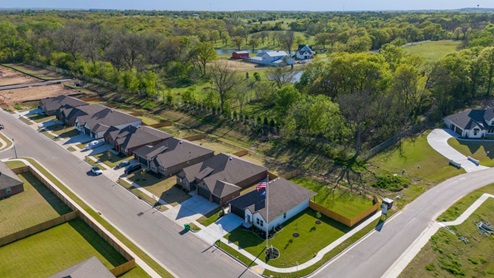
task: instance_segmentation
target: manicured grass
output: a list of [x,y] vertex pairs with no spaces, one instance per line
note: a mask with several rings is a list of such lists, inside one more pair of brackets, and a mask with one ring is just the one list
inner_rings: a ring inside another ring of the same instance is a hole
[[291,180],[291,181],[317,193],[313,200],[316,203],[341,215],[350,219],[352,219],[373,206],[373,200],[364,196],[355,193],[348,189],[349,190],[342,189],[338,187],[318,181],[309,177],[298,177]]
[[12,169],[13,169],[26,166],[26,164],[24,162],[20,161],[5,161],[6,166]]
[[438,41],[434,41],[419,43],[410,46],[406,46],[405,49],[407,51],[411,54],[416,54],[424,57],[427,61],[434,62],[451,53],[458,52],[458,47],[461,45],[461,41],[443,40]]
[[42,232],[2,247],[0,251],[0,277],[47,277],[80,262],[95,256],[109,269],[119,265],[126,261],[124,257],[85,223],[81,220],[75,219]]
[[197,226],[193,223],[189,223],[190,227],[190,230],[193,231],[200,231],[201,229],[201,228]]
[[4,134],[0,132],[0,138],[7,143],[6,144],[5,146],[2,146],[2,149],[6,149],[12,146],[12,144],[11,140],[7,138]]
[[[297,262],[302,263],[311,259],[317,252],[349,231],[351,229],[335,221],[324,216],[320,218],[322,224],[315,224],[316,219],[316,212],[311,209],[307,209],[286,222],[283,229],[279,232],[273,238],[269,240],[269,245],[277,248],[280,252],[280,258],[267,262],[271,265],[279,267],[285,267],[296,266]],[[265,239],[258,236],[252,232],[237,228],[232,233],[224,236],[230,241],[236,244],[253,255],[266,262],[266,258],[263,253],[265,248]],[[293,237],[293,233],[298,233],[300,237]]]
[[73,126],[68,127],[63,125],[57,124],[55,125],[53,125],[46,128],[55,134],[56,134],[60,137],[71,137],[79,135],[81,133]]
[[128,247],[148,265],[162,277],[173,277],[169,272],[156,262],[118,230],[110,224],[71,191],[45,169],[36,161],[32,159],[28,158],[23,158],[27,160],[66,194],[84,210],[103,226],[106,229]]
[[28,125],[32,125],[34,123],[28,119],[27,119],[24,117],[19,117],[20,120]]
[[54,141],[60,140],[59,139],[59,138],[47,131],[42,131],[41,133],[49,138]]
[[119,155],[116,155],[109,151],[105,152],[103,152],[92,156],[102,162],[109,167],[112,168],[116,167],[120,162],[131,159],[131,158]]
[[70,146],[66,149],[71,152],[77,151],[74,147]]
[[[486,236],[479,231],[476,225],[479,221],[486,221],[492,224],[494,217],[494,199],[489,198],[464,222],[461,225],[449,227],[457,234],[455,235],[444,229],[440,229],[422,249],[402,273],[399,277],[452,277],[456,276],[473,277],[494,277],[494,236]],[[467,238],[468,242],[466,243],[459,239],[459,235]]]
[[494,183],[476,190],[467,195],[459,200],[453,205],[444,212],[436,219],[442,222],[451,221],[455,220],[483,194],[485,193],[494,194]]
[[0,237],[8,235],[60,216],[72,210],[66,205],[54,194],[46,187],[31,173],[22,173],[17,176],[24,182],[24,192],[14,195],[0,201],[0,217],[1,221],[0,230]]
[[131,188],[130,186],[130,191],[134,193],[137,197],[144,200],[149,204],[152,206],[159,206],[158,201],[154,199],[143,192],[139,189],[132,186]]
[[126,177],[129,179],[161,199],[170,205],[174,206],[190,198],[191,196],[178,188],[176,185],[176,177],[173,176],[168,178],[158,178],[155,176],[148,173],[143,174],[141,171],[137,171],[132,174]]
[[29,119],[37,123],[39,123],[52,120],[56,120],[56,117],[54,115],[50,116],[47,116],[43,114],[32,114],[27,116]]
[[244,264],[249,267],[255,266],[258,264],[252,261],[236,250],[225,244],[219,241],[217,241],[216,244],[217,247],[223,250],[227,253],[234,257],[238,260],[242,262]]
[[220,207],[219,207],[218,208],[214,210],[199,218],[197,221],[198,222],[206,227],[215,222],[221,217],[219,217],[219,213],[222,208]]
[[428,132],[418,137],[404,139],[396,146],[388,150],[377,155],[368,161],[368,169],[375,173],[380,174],[386,172],[400,174],[404,171],[404,175],[409,177],[412,181],[412,185],[402,191],[404,197],[398,201],[402,204],[410,202],[421,194],[431,186],[454,176],[465,173],[464,169],[458,169],[449,165],[449,160],[434,150],[428,143],[426,139]]
[[494,142],[492,141],[460,141],[454,138],[450,138],[448,141],[448,144],[455,149],[466,156],[470,156],[480,161],[480,164],[485,166],[492,167],[494,166]]

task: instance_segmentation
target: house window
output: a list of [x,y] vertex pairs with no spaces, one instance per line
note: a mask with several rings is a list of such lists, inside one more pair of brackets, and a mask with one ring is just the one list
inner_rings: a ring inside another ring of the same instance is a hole
[[476,136],[477,135],[479,130],[477,129],[472,130],[474,131],[474,135]]
[[[262,220],[258,221],[260,222],[260,226],[263,227],[264,223],[264,221]],[[259,219],[258,218],[258,220],[259,220]]]
[[283,215],[283,218],[286,219],[286,211]]
[[11,188],[9,187],[10,188],[6,188],[6,194],[11,194]]

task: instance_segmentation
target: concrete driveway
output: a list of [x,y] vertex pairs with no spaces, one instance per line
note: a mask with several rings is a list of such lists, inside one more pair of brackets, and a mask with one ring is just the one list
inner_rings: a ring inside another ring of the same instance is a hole
[[212,245],[218,240],[238,227],[243,224],[243,219],[232,213],[228,213],[228,214],[224,216],[218,220],[214,223],[201,230],[196,233],[197,236],[202,239],[207,243]]
[[484,166],[479,165],[479,166],[468,160],[468,158],[449,145],[447,142],[450,138],[454,137],[457,138],[456,134],[449,130],[441,129],[434,129],[427,137],[427,141],[432,148],[448,159],[460,163],[462,168],[464,168],[466,172],[473,172],[489,168]]
[[190,223],[218,207],[218,205],[207,200],[200,196],[196,195],[191,198],[172,208],[164,212],[163,214],[178,224],[182,226],[186,223]]

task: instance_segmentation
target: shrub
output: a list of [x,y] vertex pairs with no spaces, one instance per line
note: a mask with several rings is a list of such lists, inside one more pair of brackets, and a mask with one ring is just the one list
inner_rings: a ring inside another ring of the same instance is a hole
[[407,187],[410,183],[410,182],[409,178],[402,176],[400,176],[396,174],[387,173],[383,175],[378,177],[377,176],[377,181],[371,186],[378,188],[385,189],[393,191],[401,190],[402,188]]

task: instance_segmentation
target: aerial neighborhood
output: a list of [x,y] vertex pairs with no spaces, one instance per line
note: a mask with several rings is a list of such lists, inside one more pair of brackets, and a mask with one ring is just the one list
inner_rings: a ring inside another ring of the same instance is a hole
[[254,0],[249,2],[212,1],[100,1],[95,3],[39,0],[34,7],[29,1],[6,1],[0,5],[0,278],[35,277],[249,277],[494,277],[494,9],[489,1],[466,7],[458,1],[414,1],[386,3],[356,1],[340,4],[333,1],[283,2]]

